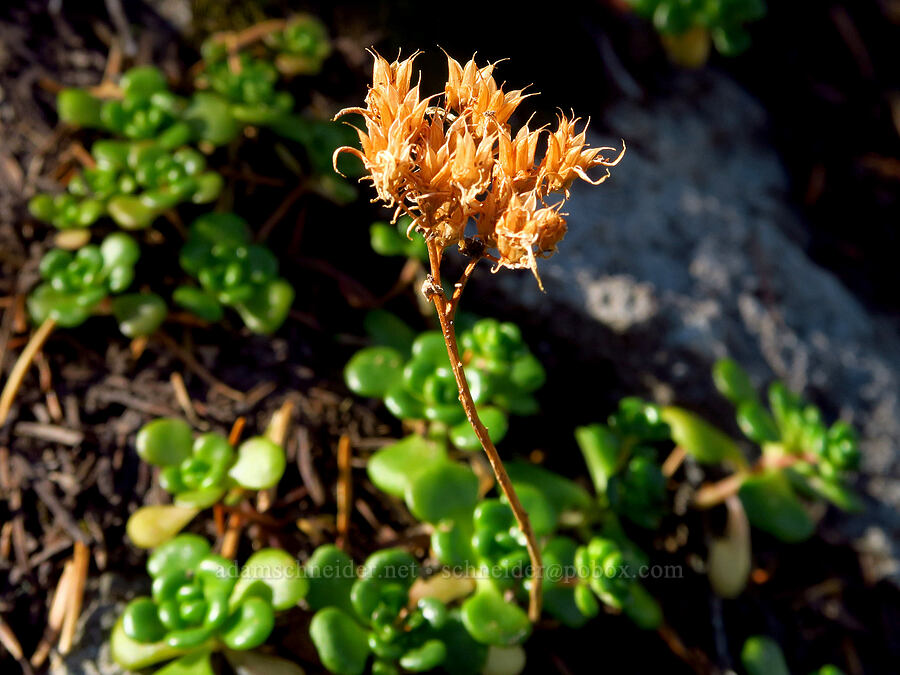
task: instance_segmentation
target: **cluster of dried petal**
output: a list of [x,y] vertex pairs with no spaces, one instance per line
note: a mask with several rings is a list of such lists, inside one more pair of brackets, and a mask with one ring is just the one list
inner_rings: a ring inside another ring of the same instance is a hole
[[[527,124],[513,134],[508,122],[526,95],[520,90],[506,92],[493,80],[494,63],[480,68],[471,60],[463,66],[448,56],[448,76],[441,105],[432,105],[434,97],[421,99],[418,84],[411,86],[413,61],[417,55],[391,63],[374,53],[373,84],[366,97],[366,108],[348,108],[337,114],[360,113],[365,119],[365,130],[357,129],[362,149],[343,147],[334,153],[349,152],[361,159],[381,201],[396,209],[395,216],[405,212],[413,217],[413,227],[442,249],[461,242],[469,224],[475,222],[477,234],[498,266],[536,269],[536,258],[553,254],[567,227],[560,209],[576,177],[595,185],[602,183],[624,154],[624,149],[610,160],[602,153],[616,149],[587,147],[585,129],[576,132],[576,120],[560,115],[556,131],[530,130]],[[587,173],[598,166],[606,172],[594,181]],[[538,147],[543,136],[547,138],[544,155],[536,161]]]

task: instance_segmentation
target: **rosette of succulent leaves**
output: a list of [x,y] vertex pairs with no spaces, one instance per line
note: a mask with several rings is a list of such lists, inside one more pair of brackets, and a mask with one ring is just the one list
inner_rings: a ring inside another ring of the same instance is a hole
[[[525,461],[506,462],[508,472],[540,542],[544,568],[544,611],[569,626],[581,626],[602,609],[623,613],[644,629],[659,627],[662,611],[635,573],[650,560],[626,534],[630,530],[654,532],[674,516],[670,505],[679,461],[689,458],[713,472],[731,472],[724,480],[697,489],[693,506],[704,509],[735,501],[744,521],[789,543],[810,537],[816,524],[807,505],[823,498],[846,510],[859,506],[846,480],[860,458],[854,433],[844,421],[825,426],[820,411],[777,382],[770,387],[770,413],[759,399],[746,374],[732,360],[722,360],[714,368],[716,386],[737,405],[737,424],[751,441],[760,444],[763,457],[751,466],[738,442],[694,413],[676,406],[659,406],[634,397],[623,399],[606,423],[576,428],[575,436],[591,480],[593,494],[577,482]],[[460,583],[460,618],[470,635],[481,644],[509,647],[525,640],[531,629],[523,609],[506,601],[511,595],[524,604],[531,574],[525,540],[504,498],[485,498],[478,476],[466,460],[466,453],[479,447],[466,431],[455,396],[439,396],[446,352],[439,349],[440,335],[426,332],[417,336],[395,316],[379,311],[369,315],[365,323],[377,345],[356,352],[345,369],[345,380],[354,392],[381,398],[390,412],[414,425],[418,432],[373,453],[367,464],[368,476],[378,488],[404,501],[414,517],[431,525],[431,554],[448,569],[469,571]],[[483,414],[490,420],[492,406],[499,414],[489,427],[499,443],[508,426],[507,412],[537,413],[543,373],[513,325],[483,319],[462,330],[463,358],[476,390],[486,392]],[[710,581],[717,592],[729,598],[743,590],[750,567],[749,528],[731,528],[710,542]],[[523,359],[522,371],[533,377],[513,378],[515,360]],[[528,407],[509,407],[508,400],[528,399]]]
[[195,436],[188,422],[177,418],[161,418],[144,425],[138,432],[135,443],[137,453],[143,461],[159,469],[158,480],[161,487],[172,495],[173,503],[142,506],[131,514],[126,529],[132,542],[140,548],[156,548],[175,536],[203,510],[217,503],[236,504],[249,492],[269,489],[277,485],[283,475],[286,465],[284,449],[274,436],[275,418],[266,435],[252,437],[235,446],[223,435],[211,431]]
[[222,654],[236,672],[278,672],[287,675],[302,675],[302,669],[285,659],[254,651],[265,643],[274,629],[277,614],[293,608],[307,594],[308,584],[298,561],[284,550],[271,548],[256,551],[240,568],[235,561],[215,553],[207,540],[195,534],[181,534],[155,548],[148,558],[146,569],[152,581],[150,595],[136,598],[127,605],[113,628],[110,640],[110,652],[115,663],[132,672],[167,662],[156,674],[161,675],[214,675],[218,670],[214,665],[214,655]]

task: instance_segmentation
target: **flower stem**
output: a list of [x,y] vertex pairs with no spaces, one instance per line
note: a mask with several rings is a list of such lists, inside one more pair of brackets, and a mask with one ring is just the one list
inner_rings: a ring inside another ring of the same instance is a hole
[[[462,405],[469,421],[486,454],[496,479],[512,510],[519,529],[524,535],[532,569],[531,586],[529,592],[529,617],[533,623],[538,620],[541,613],[543,568],[537,542],[529,518],[518,497],[495,447],[489,436],[488,431],[479,418],[468,384],[459,353],[452,315],[455,311],[463,285],[458,286],[450,305],[440,286],[440,264],[441,252],[435,243],[427,242],[433,285],[425,295],[434,303],[439,319],[451,366],[458,388]],[[474,267],[474,262],[467,267],[464,279],[468,277]]]

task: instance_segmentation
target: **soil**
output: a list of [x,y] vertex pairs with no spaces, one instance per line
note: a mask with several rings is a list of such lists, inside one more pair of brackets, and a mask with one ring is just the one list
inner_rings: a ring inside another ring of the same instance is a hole
[[[354,450],[354,511],[347,543],[358,561],[376,548],[400,542],[423,554],[428,542],[404,508],[381,495],[365,480],[365,457],[403,431],[384,409],[348,394],[341,377],[346,358],[363,343],[362,308],[379,305],[400,274],[400,263],[371,255],[365,224],[382,215],[363,199],[343,208],[305,192],[280,214],[267,239],[298,292],[293,313],[274,339],[250,335],[233,316],[221,325],[204,326],[176,316],[142,347],[120,337],[110,318],[95,318],[78,329],[54,332],[20,391],[13,413],[0,434],[0,614],[30,656],[42,637],[51,596],[76,538],[91,545],[91,576],[112,570],[126,579],[140,580],[145,557],[125,540],[124,523],[132,509],[164,498],[131,448],[135,430],[156,416],[184,414],[172,378],[183,378],[198,428],[227,432],[238,417],[246,418],[246,435],[262,431],[274,411],[287,399],[296,407],[287,447],[290,462],[266,521],[247,526],[242,553],[257,545],[279,545],[303,559],[319,544],[334,539],[336,443],[346,433]],[[713,58],[767,103],[809,224],[809,252],[841,275],[875,310],[896,310],[896,297],[881,290],[895,277],[891,261],[900,201],[896,188],[898,147],[896,73],[888,70],[891,43],[878,2],[775,7],[755,31],[753,51],[731,62]],[[855,554],[844,543],[816,539],[790,548],[754,533],[757,572],[749,589],[738,601],[715,600],[697,563],[705,545],[701,517],[693,515],[682,524],[668,523],[653,537],[632,533],[659,565],[679,565],[684,578],[648,581],[687,652],[614,616],[602,616],[583,631],[555,630],[543,623],[528,644],[529,672],[658,672],[705,672],[738,666],[739,646],[750,633],[768,633],[781,643],[796,673],[833,661],[849,673],[888,673],[900,659],[900,591],[865,579]],[[475,14],[458,5],[442,6],[442,20],[423,22],[419,3],[314,5],[345,40],[320,77],[293,86],[299,104],[327,113],[359,99],[369,73],[362,48],[375,43],[384,54],[414,47],[429,48],[421,64],[426,72],[441,59],[436,43],[463,57],[477,49],[481,58],[513,57],[502,73],[511,82],[537,82],[543,100],[579,110],[593,110],[632,85],[645,97],[664,87],[669,67],[647,26],[606,3],[541,17],[537,33],[534,16],[489,5]],[[7,373],[25,338],[21,300],[36,278],[36,263],[52,241],[52,231],[29,218],[23,204],[36,191],[54,188],[73,164],[72,143],[90,144],[91,135],[56,128],[53,85],[86,86],[100,81],[115,32],[102,1],[57,6],[30,0],[0,13],[0,299],[0,362]],[[568,428],[603,419],[625,389],[611,378],[609,364],[580,362],[569,346],[522,317],[499,316],[524,323],[526,338],[549,369],[540,415],[513,424],[505,453],[544,456],[548,466],[574,477],[584,472]],[[275,139],[264,132],[245,140],[232,156],[220,149],[210,163],[230,167],[235,209],[259,229],[293,191],[298,177],[271,152]],[[177,81],[196,59],[196,41],[178,34],[159,10],[128,4],[129,19],[137,26],[135,63],[155,62]],[[179,239],[178,225],[163,221],[149,240],[140,268],[154,271],[155,289],[172,290],[180,274],[171,249]],[[279,628],[280,648],[318,673],[302,624],[309,618],[299,611],[289,629]],[[427,327],[409,287],[385,305],[419,327]],[[240,12],[247,3],[224,3],[223,16],[251,21],[257,12],[284,14],[279,2]],[[15,660],[0,648],[0,672],[18,672]],[[215,536],[213,519],[198,519],[191,529]],[[477,285],[467,292],[466,309],[479,312]],[[809,42],[787,39],[802,24]],[[552,118],[553,110],[542,110],[537,121]],[[851,218],[865,227],[842,227]],[[836,125],[848,131],[834,139]]]

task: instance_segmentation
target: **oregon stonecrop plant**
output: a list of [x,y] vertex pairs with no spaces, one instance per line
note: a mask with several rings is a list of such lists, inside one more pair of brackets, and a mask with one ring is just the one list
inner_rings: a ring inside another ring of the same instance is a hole
[[190,226],[187,239],[179,258],[181,266],[187,274],[198,280],[200,287],[183,285],[174,290],[174,302],[205,320],[216,321],[223,317],[223,306],[233,307],[239,314],[246,326],[255,333],[268,334],[277,330],[286,319],[295,295],[293,287],[283,278],[278,276],[278,261],[269,249],[252,241],[252,235],[246,221],[232,213],[209,213],[198,218]]
[[137,434],[135,445],[139,458],[159,469],[159,485],[173,496],[174,504],[145,506],[138,509],[128,518],[127,531],[133,543],[142,548],[155,548],[174,536],[202,510],[223,500],[239,501],[245,491],[265,490],[276,485],[284,473],[286,461],[283,447],[266,436],[255,436],[243,441],[236,449],[226,436],[213,432],[201,434],[195,438],[190,426],[179,418],[160,418],[143,426]]
[[[446,434],[456,448],[469,451],[480,450],[481,443],[469,424],[462,406],[442,335],[439,331],[426,331],[411,339],[412,330],[397,319],[382,312],[370,314],[366,325],[375,340],[391,343],[363,348],[352,357],[345,368],[345,382],[354,393],[381,398],[390,412],[400,419],[428,421],[430,435]],[[482,318],[460,333],[461,356],[473,400],[493,442],[499,442],[506,434],[509,414],[530,415],[537,411],[539,405],[532,394],[543,385],[546,375],[543,367],[524,343],[519,329],[515,324]]]
[[[411,86],[415,56],[391,63],[374,53],[373,82],[365,99],[366,108],[346,108],[337,117],[355,113],[363,116],[366,129],[357,129],[362,149],[345,147],[335,151],[335,168],[342,152],[361,159],[379,200],[394,210],[394,219],[405,213],[412,219],[409,228],[422,234],[426,242],[430,271],[422,292],[436,308],[453,375],[468,422],[485,453],[526,539],[534,574],[528,611],[534,621],[540,613],[541,593],[540,556],[534,534],[476,407],[459,352],[453,319],[467,280],[480,260],[491,260],[496,268],[530,269],[540,283],[536,259],[551,255],[567,229],[561,209],[577,177],[596,185],[604,181],[625,152],[608,159],[603,153],[614,149],[587,147],[585,130],[576,131],[577,120],[560,115],[556,131],[530,130],[527,124],[514,133],[508,121],[526,96],[522,90],[504,91],[493,78],[494,64],[478,67],[473,59],[463,66],[448,56],[448,78],[442,96],[420,97],[419,85]],[[442,287],[440,266],[444,251],[455,244],[470,260],[462,276],[449,293]],[[541,160],[536,162],[537,147],[545,137],[547,147]],[[605,172],[593,181],[587,172],[599,166]]]
[[295,606],[307,592],[308,584],[299,565],[293,557],[279,549],[264,549],[252,554],[240,571],[235,562],[214,553],[209,543],[198,535],[182,534],[156,548],[148,558],[147,571],[152,580],[151,596],[137,598],[128,604],[113,630],[111,640],[111,654],[116,663],[129,670],[136,670],[167,661],[173,661],[161,671],[169,675],[187,675],[214,672],[210,659],[213,652],[246,651],[260,646],[267,640],[275,625],[275,613]]
[[665,47],[676,63],[691,66],[699,66],[705,62],[712,42],[718,52],[725,56],[732,56],[742,53],[750,46],[751,39],[746,26],[763,18],[767,10],[765,0],[626,0],[636,13],[650,20],[662,36]]

